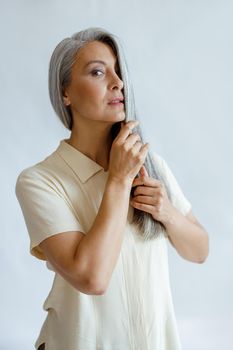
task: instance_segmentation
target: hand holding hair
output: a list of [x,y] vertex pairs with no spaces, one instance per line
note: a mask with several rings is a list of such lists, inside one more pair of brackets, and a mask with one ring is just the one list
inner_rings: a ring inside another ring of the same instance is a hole
[[133,184],[132,182],[132,187],[136,187],[132,194],[133,198],[130,200],[130,204],[134,207],[140,210],[150,213],[154,219],[163,223],[170,217],[173,209],[173,206],[169,199],[165,188],[162,182],[156,179],[149,177],[146,169],[143,164],[139,172],[139,177],[134,179]]
[[114,140],[110,151],[109,170],[109,177],[118,182],[120,181],[129,183],[131,185],[135,177],[139,171],[141,167],[144,162],[148,152],[148,143],[142,144],[140,135],[131,131],[138,125],[139,121],[131,120],[126,123],[121,123],[121,128],[117,136]]

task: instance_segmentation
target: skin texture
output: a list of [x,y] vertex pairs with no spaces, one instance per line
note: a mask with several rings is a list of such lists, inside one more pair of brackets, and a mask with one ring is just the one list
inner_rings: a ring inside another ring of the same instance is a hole
[[[118,74],[118,63],[113,51],[107,44],[95,41],[84,46],[78,53],[76,62],[73,68],[71,83],[64,93],[64,101],[66,105],[70,105],[74,120],[74,125],[68,142],[76,148],[98,163],[103,166],[106,171],[109,167],[109,162],[111,143],[109,136],[109,132],[111,127],[114,123],[125,119],[125,112],[123,107],[112,107],[108,105],[109,100],[115,97],[123,95],[123,83]],[[180,255],[191,261],[198,262],[204,262],[208,255],[209,245],[208,235],[206,231],[191,211],[184,217],[170,202],[165,189],[158,180],[149,178],[144,165],[141,169],[140,174],[145,177],[144,182],[144,186],[140,186],[141,178],[136,179],[132,185],[139,185],[134,193],[135,199],[129,203],[136,208],[151,213],[154,219],[161,221],[166,227],[170,241]],[[98,63],[93,63],[86,67],[86,64],[92,60],[102,60],[106,64]],[[116,174],[120,173],[121,169],[117,169]]]
[[[98,41],[94,41],[87,44],[79,50],[72,71],[71,82],[64,92],[64,103],[71,107],[73,118],[73,126],[70,138],[67,142],[79,150],[102,166],[107,170],[109,154],[111,146],[110,129],[114,123],[125,120],[124,105],[118,106],[109,106],[108,101],[116,97],[123,96],[123,83],[118,74],[118,63],[114,53],[110,46]],[[98,63],[93,63],[85,67],[90,60],[102,60],[106,64]]]
[[173,246],[182,257],[193,262],[203,263],[207,257],[209,252],[209,241],[208,234],[202,225],[198,221],[191,210],[186,216],[182,215],[172,204],[168,198],[165,188],[161,182],[156,179],[150,178],[144,166],[142,166],[140,173],[140,177],[133,181],[132,187],[137,186],[134,192],[134,196],[130,203],[135,208],[142,210],[151,214],[154,219],[163,223],[166,228],[169,240]]
[[87,294],[104,294],[108,285],[119,255],[124,236],[129,204],[131,186],[134,178],[141,168],[144,162],[148,148],[146,144],[142,146],[141,142],[136,142],[137,138],[131,131],[136,125],[135,121],[130,121],[124,125],[114,141],[111,150],[110,169],[103,196],[98,212],[92,225],[89,231],[84,234],[78,231],[61,233],[51,236],[39,244],[47,259],[58,273],[59,273],[70,283],[77,289]]
[[[61,233],[49,237],[40,243],[42,251],[55,270],[59,273],[78,290],[88,294],[101,294],[105,293],[118,258],[123,240],[129,203],[140,210],[150,212],[156,220],[160,220],[165,225],[170,242],[181,256],[188,260],[200,263],[204,261],[208,254],[208,234],[190,211],[185,217],[170,203],[165,190],[158,180],[149,177],[143,165],[148,149],[147,145],[140,142],[140,136],[132,131],[136,124],[132,121],[122,125],[119,133],[111,146],[110,131],[113,124],[124,121],[125,113],[123,105],[112,107],[108,105],[109,100],[123,95],[123,83],[118,75],[116,58],[111,48],[106,44],[97,41],[86,44],[78,53],[72,70],[71,83],[64,90],[64,103],[71,108],[73,119],[73,125],[70,137],[67,142],[100,165],[106,170],[110,171],[99,210],[91,228],[86,234],[76,231]],[[134,196],[134,200],[130,202],[130,194],[132,186],[137,186]],[[106,63],[95,63],[89,66],[85,67],[90,60],[101,60]],[[134,180],[135,176],[140,170],[140,177]]]
[[[71,108],[73,116],[73,124],[71,136],[68,142],[74,147],[109,171],[108,177],[100,206],[95,219],[89,231],[84,234],[78,231],[60,233],[47,238],[39,244],[47,259],[58,273],[77,289],[87,294],[103,294],[106,290],[119,255],[125,231],[132,182],[145,160],[148,149],[147,143],[143,145],[138,134],[132,132],[136,125],[136,121],[123,122],[119,133],[111,144],[109,136],[112,125],[125,120],[125,112],[123,106],[109,106],[108,102],[114,98],[123,96],[123,83],[118,75],[116,58],[111,48],[101,42],[93,42],[86,45],[78,52],[71,76],[71,83],[64,90],[64,103]],[[103,60],[105,64],[96,63],[85,69],[85,65],[91,60]]]

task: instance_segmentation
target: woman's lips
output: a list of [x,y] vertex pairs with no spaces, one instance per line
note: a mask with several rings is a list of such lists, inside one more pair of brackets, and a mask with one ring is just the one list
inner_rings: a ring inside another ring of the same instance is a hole
[[120,105],[124,106],[124,103],[121,101],[118,101],[114,102],[108,103],[109,105],[114,106],[122,106]]

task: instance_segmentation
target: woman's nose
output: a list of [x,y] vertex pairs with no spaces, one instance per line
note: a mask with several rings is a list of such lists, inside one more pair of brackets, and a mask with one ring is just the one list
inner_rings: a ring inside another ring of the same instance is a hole
[[123,88],[124,84],[120,77],[116,74],[115,74],[113,78],[112,85],[113,88],[117,87],[121,90]]

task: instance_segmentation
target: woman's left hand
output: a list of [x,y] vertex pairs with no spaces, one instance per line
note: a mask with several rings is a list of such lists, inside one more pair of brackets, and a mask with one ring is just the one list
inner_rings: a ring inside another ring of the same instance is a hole
[[174,208],[169,199],[165,188],[162,182],[156,179],[149,177],[145,167],[143,165],[139,171],[140,177],[136,178],[132,183],[132,187],[137,186],[134,192],[132,200],[130,200],[130,204],[137,209],[150,213],[154,219],[161,222],[165,224],[169,220],[172,215]]

